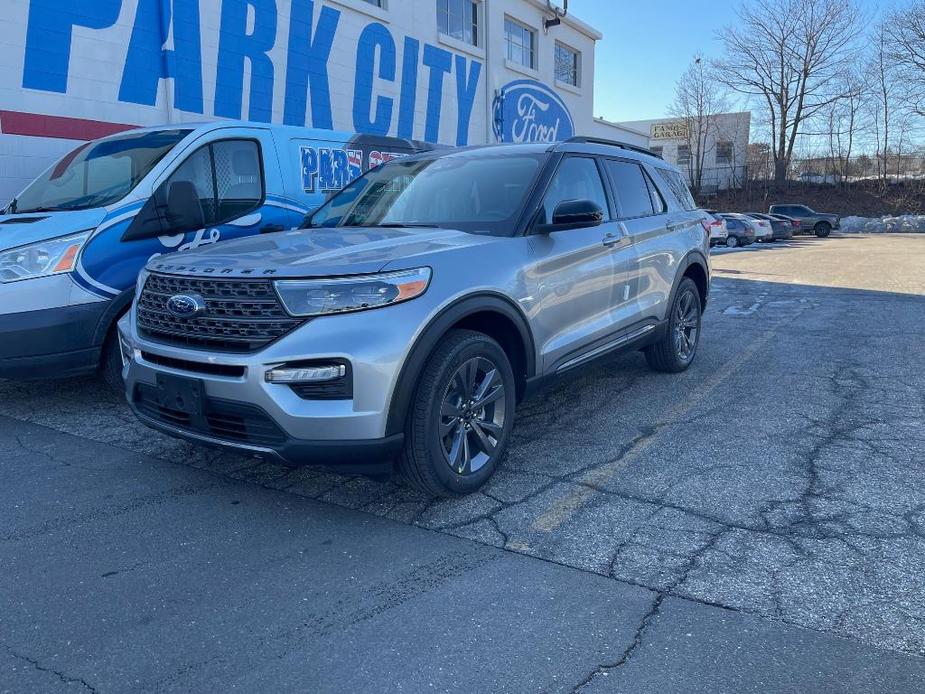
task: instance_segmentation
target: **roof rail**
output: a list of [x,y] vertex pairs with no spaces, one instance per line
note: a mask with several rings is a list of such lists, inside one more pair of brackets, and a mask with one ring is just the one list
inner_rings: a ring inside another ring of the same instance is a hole
[[602,145],[613,146],[659,158],[662,158],[647,148],[619,141],[611,140],[603,138],[588,136],[574,136],[565,141],[565,143],[598,144]]

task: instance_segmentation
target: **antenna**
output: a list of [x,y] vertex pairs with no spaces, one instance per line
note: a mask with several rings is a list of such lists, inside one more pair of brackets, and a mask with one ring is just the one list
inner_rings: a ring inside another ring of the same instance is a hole
[[568,14],[568,0],[563,0],[564,4],[562,8],[553,5],[552,0],[547,0],[548,11],[554,15],[553,18],[544,19],[544,30],[547,35],[551,27],[560,26],[562,18]]

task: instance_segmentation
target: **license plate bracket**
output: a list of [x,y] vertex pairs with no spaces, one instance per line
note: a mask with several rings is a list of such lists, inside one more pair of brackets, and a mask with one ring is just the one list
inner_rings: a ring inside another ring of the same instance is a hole
[[160,406],[189,416],[193,420],[201,418],[205,412],[204,383],[200,380],[178,376],[170,374],[156,373],[156,379],[157,401]]

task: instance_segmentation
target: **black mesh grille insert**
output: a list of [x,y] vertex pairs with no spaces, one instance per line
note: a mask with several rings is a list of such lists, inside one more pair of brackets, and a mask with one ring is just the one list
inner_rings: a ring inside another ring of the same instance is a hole
[[134,403],[140,413],[159,422],[187,431],[226,441],[263,446],[273,446],[286,442],[286,436],[267,414],[257,407],[213,399],[205,399],[203,415],[192,416],[159,403],[157,389],[146,384],[138,384],[135,389]]
[[[160,342],[187,347],[236,352],[256,351],[290,331],[303,321],[288,315],[280,303],[269,279],[231,279],[182,277],[155,273],[148,277],[138,302],[137,313],[138,325],[141,333]],[[179,318],[169,311],[166,305],[170,298],[179,294],[193,294],[202,297],[206,305],[206,312],[191,318]]]

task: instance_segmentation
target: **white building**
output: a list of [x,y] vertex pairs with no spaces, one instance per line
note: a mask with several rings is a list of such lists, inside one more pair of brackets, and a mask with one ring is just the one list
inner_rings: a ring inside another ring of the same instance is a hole
[[53,160],[74,148],[74,140],[89,139],[135,126],[229,118],[396,136],[455,145],[505,141],[551,141],[581,134],[646,144],[646,138],[635,131],[593,119],[594,46],[602,34],[570,14],[561,18],[545,0],[5,0],[0,23],[0,202],[6,201]]
[[[619,123],[622,127],[643,133],[647,136],[649,148],[670,163],[675,164],[685,172],[690,185],[696,186],[697,170],[702,169],[700,190],[707,192],[743,185],[747,174],[747,150],[750,134],[751,115],[748,111],[715,115],[701,129],[693,119],[669,118]],[[702,160],[697,154],[702,151]],[[702,136],[698,138],[698,129]]]

